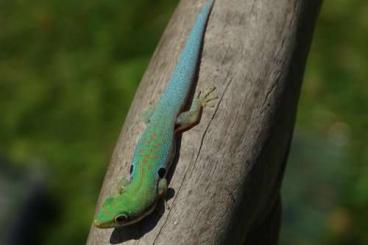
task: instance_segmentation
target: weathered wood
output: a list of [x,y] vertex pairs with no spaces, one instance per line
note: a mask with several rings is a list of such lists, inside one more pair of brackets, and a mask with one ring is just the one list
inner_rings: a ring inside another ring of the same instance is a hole
[[[297,104],[304,68],[315,21],[321,1],[299,0],[217,0],[208,23],[200,68],[197,90],[216,86],[220,97],[214,109],[205,110],[200,124],[183,134],[179,156],[170,186],[175,192],[172,198],[167,201],[166,210],[162,205],[155,213],[136,225],[116,230],[103,230],[92,227],[87,244],[151,244],[205,244],[277,244],[280,217],[280,205],[279,190],[294,124]],[[193,24],[195,16],[204,1],[186,0],[180,3],[165,32],[137,91],[111,160],[100,195],[98,207],[106,196],[117,192],[118,181],[128,174],[130,162],[136,141],[144,126],[140,116],[150,103],[156,102],[167,82],[186,37]]]

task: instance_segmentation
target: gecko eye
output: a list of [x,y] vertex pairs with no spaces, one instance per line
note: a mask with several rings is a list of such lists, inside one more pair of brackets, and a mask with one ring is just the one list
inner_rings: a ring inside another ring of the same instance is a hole
[[125,224],[128,220],[128,216],[124,214],[121,214],[115,217],[115,223],[120,224],[120,225]]
[[165,168],[161,168],[158,170],[158,174],[160,178],[164,178],[166,171],[166,169]]
[[133,165],[131,165],[130,168],[129,172],[130,172],[131,175],[133,171]]

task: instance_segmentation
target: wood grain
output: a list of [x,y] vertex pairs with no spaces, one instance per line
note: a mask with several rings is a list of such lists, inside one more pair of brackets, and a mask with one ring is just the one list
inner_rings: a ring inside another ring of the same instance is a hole
[[[277,244],[280,219],[280,198],[279,191],[292,134],[305,63],[321,1],[303,0],[216,0],[207,28],[198,77],[197,91],[216,86],[220,98],[214,108],[206,108],[200,124],[182,135],[180,153],[170,184],[173,194],[164,207],[162,203],[157,211],[142,222],[127,228],[104,230],[92,227],[86,244],[164,244],[170,245],[191,244]],[[150,104],[154,104],[162,92],[174,67],[175,62],[194,21],[196,14],[204,1],[192,0],[182,0],[176,10],[156,50],[137,91],[114,151],[99,198],[98,207],[106,196],[116,193],[119,180],[124,176],[128,176],[130,162],[137,139],[144,126],[141,119],[144,110]]]

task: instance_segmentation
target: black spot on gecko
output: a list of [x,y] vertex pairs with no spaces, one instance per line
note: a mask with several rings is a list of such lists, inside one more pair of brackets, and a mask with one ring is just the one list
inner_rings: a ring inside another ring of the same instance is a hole
[[164,168],[160,168],[158,171],[158,175],[160,178],[164,178],[166,171],[166,169]]
[[130,167],[129,173],[130,171],[130,174],[132,174],[134,166],[132,164]]

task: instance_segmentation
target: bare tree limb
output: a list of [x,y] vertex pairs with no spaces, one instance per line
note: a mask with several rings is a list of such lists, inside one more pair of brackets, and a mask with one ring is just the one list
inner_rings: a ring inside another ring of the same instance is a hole
[[[205,110],[200,124],[182,135],[180,154],[170,185],[175,192],[172,198],[167,201],[166,209],[162,207],[143,221],[130,227],[114,230],[103,230],[92,227],[88,239],[87,244],[148,244],[203,244],[277,244],[281,208],[279,191],[294,125],[296,110],[306,58],[310,44],[315,22],[321,2],[306,0],[216,0],[207,28],[198,78],[197,88],[202,90],[216,85],[220,98],[215,108]],[[130,162],[137,139],[144,126],[140,116],[150,103],[155,103],[163,90],[172,72],[175,62],[200,6],[199,1],[187,0],[181,2],[174,14],[162,38],[138,89],[113,154],[100,196],[98,206],[105,197],[117,192],[118,182],[123,176],[128,176]]]

